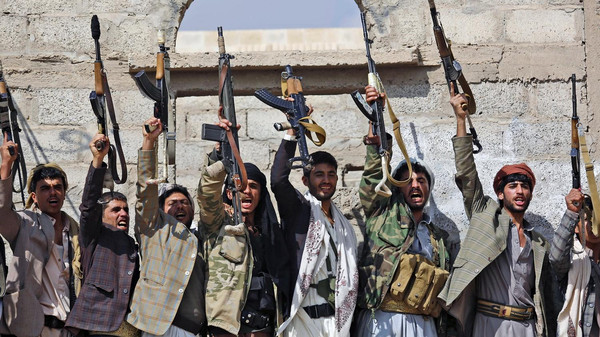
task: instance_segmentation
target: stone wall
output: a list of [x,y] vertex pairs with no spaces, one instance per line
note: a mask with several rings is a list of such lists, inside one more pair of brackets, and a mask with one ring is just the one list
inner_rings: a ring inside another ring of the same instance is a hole
[[[195,189],[204,153],[213,145],[200,139],[200,124],[215,122],[217,102],[216,49],[181,54],[175,44],[178,27],[188,5],[201,6],[201,0],[101,1],[14,1],[0,0],[0,57],[8,83],[21,111],[22,142],[29,169],[39,162],[58,161],[68,173],[71,184],[65,210],[76,216],[84,178],[91,156],[87,146],[95,130],[95,120],[87,99],[93,83],[94,46],[89,27],[92,14],[100,16],[102,53],[113,95],[129,170],[129,182],[116,188],[130,197],[132,209],[135,198],[136,152],[141,143],[140,125],[151,114],[152,102],[141,96],[131,77],[142,68],[152,73],[155,60],[157,29],[166,29],[171,53],[173,86],[177,116],[177,182]],[[462,65],[478,104],[478,113],[472,117],[485,150],[475,157],[486,193],[492,193],[491,182],[496,172],[503,164],[526,161],[539,178],[528,215],[548,236],[564,210],[564,196],[570,188],[570,143],[571,87],[567,80],[571,73],[576,73],[579,114],[587,132],[593,159],[598,159],[597,144],[600,122],[594,118],[600,98],[599,45],[598,28],[600,3],[590,0],[504,0],[436,1],[446,33],[453,42],[453,52]],[[372,53],[400,123],[409,153],[427,161],[437,175],[431,206],[436,221],[451,231],[456,241],[467,225],[460,194],[453,183],[454,165],[450,139],[455,131],[455,121],[448,100],[447,90],[433,37],[427,1],[390,0],[358,1],[367,12],[369,31],[374,41]],[[304,91],[315,110],[315,119],[329,132],[323,149],[331,152],[340,160],[340,168],[361,166],[365,157],[361,137],[366,131],[366,121],[354,105],[348,93],[366,84],[366,63],[363,49],[290,50],[286,48],[240,50],[232,62],[238,119],[241,125],[241,153],[268,173],[282,135],[270,127],[284,116],[251,96],[255,89],[265,87],[277,93],[282,65],[291,64],[297,74],[304,76]],[[338,184],[337,202],[356,223],[363,224],[356,191],[361,171],[349,171]],[[401,160],[395,152],[393,164]]]

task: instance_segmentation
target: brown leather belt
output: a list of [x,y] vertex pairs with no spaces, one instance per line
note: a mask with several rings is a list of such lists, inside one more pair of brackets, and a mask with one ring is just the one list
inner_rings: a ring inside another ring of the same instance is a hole
[[478,299],[477,302],[477,311],[485,315],[498,318],[521,321],[530,320],[534,318],[535,314],[533,307],[519,307],[499,304],[494,302]]

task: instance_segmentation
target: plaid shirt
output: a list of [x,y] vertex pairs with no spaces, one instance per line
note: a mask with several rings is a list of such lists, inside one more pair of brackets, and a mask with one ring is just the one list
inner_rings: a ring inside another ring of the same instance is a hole
[[80,224],[80,246],[82,250],[83,286],[78,298],[66,322],[66,326],[86,330],[104,331],[108,332],[117,330],[125,318],[133,289],[139,275],[138,268],[138,251],[134,240],[126,232],[102,223],[103,206],[97,202],[102,193],[103,178],[107,168],[103,167],[96,169],[90,165],[82,197]]
[[198,239],[185,225],[159,209],[158,200],[158,186],[154,184],[150,185],[146,184],[147,180],[155,176],[156,156],[152,150],[145,151],[140,150],[138,154],[138,170],[137,193],[135,224],[135,233],[140,246],[140,253],[142,260],[140,271],[140,279],[136,286],[131,306],[131,311],[126,320],[137,328],[150,334],[161,335],[165,333],[172,323],[188,283],[198,252]]
[[[563,292],[566,287],[567,278],[571,262],[571,251],[573,247],[574,234],[575,228],[579,220],[578,214],[569,210],[567,210],[561,220],[561,222],[555,233],[550,251],[550,261],[559,280],[562,280]],[[583,313],[582,320],[578,322],[583,331],[583,336],[588,337],[593,327],[598,331],[598,322],[594,321],[594,316],[596,315],[598,299],[599,294],[595,291],[600,285],[600,268],[597,263],[591,262],[592,268],[589,282],[586,290],[585,301],[582,306]]]

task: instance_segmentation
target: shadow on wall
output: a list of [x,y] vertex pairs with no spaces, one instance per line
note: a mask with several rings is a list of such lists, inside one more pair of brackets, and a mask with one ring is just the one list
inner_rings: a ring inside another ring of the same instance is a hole
[[[19,124],[23,132],[29,148],[23,148],[24,153],[30,150],[35,162],[34,166],[36,165],[50,162],[43,150],[43,146],[36,137],[33,131],[21,112],[17,102],[13,101],[17,113]],[[79,215],[79,207],[74,204],[72,199],[66,193],[65,200],[69,208],[70,208],[76,212],[77,218]],[[59,138],[67,141],[71,141],[67,136],[69,132],[65,131],[61,131],[59,134]],[[91,141],[91,137],[84,132],[77,130],[73,132],[77,132],[88,138],[88,142]],[[29,166],[27,174],[29,175],[33,167]],[[28,177],[24,177],[25,179],[24,183],[25,185]],[[85,144],[85,148],[87,148],[87,144]],[[76,149],[81,151],[81,148]],[[21,146],[24,144],[18,144]],[[20,202],[15,202],[16,204]],[[24,186],[25,190],[26,186]],[[24,205],[22,205],[23,209]]]

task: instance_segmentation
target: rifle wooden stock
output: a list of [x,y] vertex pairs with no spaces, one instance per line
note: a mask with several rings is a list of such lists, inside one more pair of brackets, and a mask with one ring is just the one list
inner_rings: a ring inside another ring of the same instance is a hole
[[7,92],[6,83],[4,82],[0,82],[0,94],[7,94]]
[[94,64],[94,68],[95,86],[95,91],[98,96],[103,95],[104,95],[104,90],[102,80],[102,62],[97,60]]
[[287,86],[288,95],[295,94],[297,94],[303,92],[302,87],[301,81],[299,79],[295,78],[291,79],[288,79],[287,83],[288,87]]
[[571,138],[571,147],[573,148],[577,148],[578,150],[579,146],[578,126],[578,118],[572,118],[571,123],[571,133],[572,131]]
[[157,53],[157,59],[156,76],[156,80],[162,80],[164,77],[164,53],[159,53],[161,52]]

